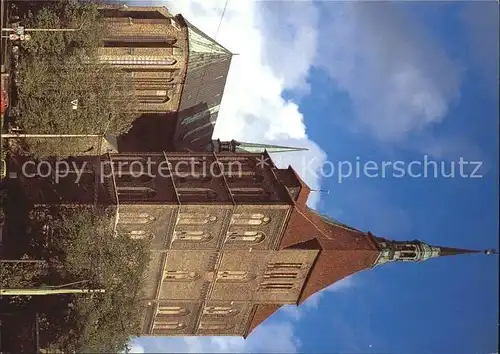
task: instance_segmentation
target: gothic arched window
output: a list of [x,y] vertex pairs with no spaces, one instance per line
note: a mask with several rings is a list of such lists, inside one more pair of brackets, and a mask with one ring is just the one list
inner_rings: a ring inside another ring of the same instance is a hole
[[229,323],[226,321],[209,321],[211,322],[206,321],[202,321],[199,326],[199,329],[203,330],[220,331],[226,330],[226,331],[231,329],[235,326],[233,324]]
[[233,225],[265,225],[269,223],[271,219],[267,216],[265,214],[259,213],[240,213],[238,214],[234,214],[232,219],[231,222]]
[[154,323],[153,329],[156,330],[181,330],[185,328],[186,326],[185,324],[179,321],[174,321],[166,319],[158,318],[157,318]]
[[290,269],[300,269],[303,267],[303,263],[289,262],[269,262],[267,268],[270,269],[277,269],[281,268]]
[[129,183],[134,182],[134,179],[141,182],[146,183],[151,181],[153,177],[146,175],[148,174],[143,174],[139,176],[135,177],[130,173],[122,173],[115,176],[116,183]]
[[115,55],[101,55],[98,59],[99,62],[103,64],[118,65],[135,65],[142,66],[146,65],[159,66],[170,66],[175,64],[178,61],[172,57],[167,57],[161,58],[149,56],[139,56],[135,55],[126,57]]
[[232,232],[229,232],[227,238],[227,242],[234,243],[245,243],[256,244],[261,242],[264,240],[265,236],[263,232],[255,231],[244,231],[242,232],[236,231]]
[[217,196],[216,192],[209,188],[177,188],[177,190],[178,194],[181,199],[181,200],[185,198],[198,198],[206,201],[215,200]]
[[193,281],[199,278],[200,276],[196,272],[184,271],[165,271],[164,274],[164,280],[167,281]]
[[211,234],[204,231],[174,231],[174,240],[178,241],[191,242],[207,242],[211,240],[212,238]]
[[123,197],[127,199],[134,200],[140,200],[149,199],[155,197],[157,193],[154,189],[147,187],[117,187],[117,192],[119,197]]
[[417,255],[415,251],[405,251],[407,250],[400,252],[400,258],[403,259],[413,260],[417,258]]
[[263,276],[263,278],[268,280],[271,279],[294,279],[298,278],[300,272],[296,271],[266,271]]
[[168,96],[167,90],[162,90],[148,89],[149,90],[144,90],[139,94],[137,96],[138,101],[142,103],[165,103],[169,101],[170,99]]
[[180,225],[199,225],[212,224],[216,222],[217,221],[217,217],[213,215],[208,214],[196,213],[180,213],[178,217],[178,220],[177,224]]
[[239,187],[237,188],[230,188],[231,192],[234,196],[242,197],[251,196],[263,196],[267,195],[267,193],[263,188],[259,187]]
[[244,282],[249,281],[255,278],[255,277],[249,274],[248,272],[244,271],[219,271],[217,274],[217,281],[226,282]]
[[259,290],[269,292],[284,293],[288,292],[294,288],[294,284],[293,283],[285,282],[264,282],[259,285]]
[[148,224],[153,222],[156,220],[155,217],[147,213],[122,213],[124,214],[119,213],[119,223],[122,224]]
[[204,183],[208,183],[213,180],[212,176],[206,176],[199,174],[195,173],[195,174],[186,175],[181,173],[181,177],[176,178],[176,182],[180,184],[190,183],[192,184],[197,183],[195,184]]
[[206,306],[203,313],[204,315],[225,316],[233,316],[238,315],[239,311],[231,306]]
[[182,307],[178,306],[162,306],[160,305],[157,310],[157,315],[170,316],[184,316],[190,313],[190,311]]
[[147,232],[143,230],[135,230],[128,232],[129,237],[132,239],[145,239],[147,236]]

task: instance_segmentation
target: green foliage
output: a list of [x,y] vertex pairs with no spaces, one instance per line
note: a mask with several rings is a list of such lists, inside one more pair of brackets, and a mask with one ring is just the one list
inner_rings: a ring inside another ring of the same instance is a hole
[[[42,276],[46,274],[46,269],[43,264],[31,263],[0,263],[0,288],[25,288],[39,286]],[[24,256],[20,259],[29,259],[29,256]]]
[[[106,25],[100,17],[95,4],[84,2],[61,1],[45,7],[35,14],[28,13],[26,26],[34,28],[79,28],[76,32],[33,32],[32,39],[24,42],[20,65],[19,104],[21,114],[18,124],[26,133],[37,134],[110,134],[118,136],[128,131],[132,123],[138,117],[136,100],[131,79],[126,73],[112,66],[98,63],[96,55],[107,32]],[[64,157],[79,152],[67,138],[26,140],[27,148],[39,157],[54,156]],[[78,109],[73,109],[72,103],[76,99],[78,103]]]
[[49,244],[52,269],[52,279],[59,278],[58,283],[64,283],[86,279],[85,286],[91,288],[104,288],[106,293],[89,295],[81,294],[65,297],[59,311],[54,312],[54,306],[49,306],[43,317],[47,325],[42,337],[44,346],[48,348],[59,348],[66,351],[89,352],[118,352],[124,350],[130,335],[139,335],[143,308],[141,289],[144,285],[144,275],[149,262],[149,243],[142,240],[134,240],[125,235],[114,234],[111,227],[114,216],[112,211],[81,207],[73,207],[56,210],[37,210],[33,218],[38,220],[32,232],[44,225],[50,225],[51,234]]

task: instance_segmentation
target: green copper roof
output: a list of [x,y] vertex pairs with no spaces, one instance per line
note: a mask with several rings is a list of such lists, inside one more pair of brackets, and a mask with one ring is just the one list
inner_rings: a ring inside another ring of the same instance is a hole
[[232,53],[186,20],[185,19],[188,29],[189,56],[188,63],[188,70],[192,70],[200,68],[216,63],[230,59],[232,57]]
[[269,153],[291,152],[296,151],[303,151],[308,150],[304,148],[290,147],[274,145],[266,144],[251,143],[241,142],[237,142],[238,144],[236,147],[236,152],[260,153],[264,152],[265,149]]

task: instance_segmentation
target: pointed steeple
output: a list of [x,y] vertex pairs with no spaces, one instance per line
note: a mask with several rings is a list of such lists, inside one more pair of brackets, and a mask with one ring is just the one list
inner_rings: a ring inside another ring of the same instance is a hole
[[268,144],[251,143],[245,142],[241,142],[234,140],[227,142],[221,142],[220,140],[216,140],[212,142],[214,152],[224,152],[257,153],[263,153],[265,150],[269,153],[294,152],[299,151],[307,151],[308,149],[304,148],[283,146]]
[[214,39],[210,37],[180,15],[177,15],[182,17],[182,20],[186,23],[188,31],[188,43],[189,49],[188,70],[192,71],[198,69],[207,67],[211,65],[223,62],[232,59],[233,54]]
[[380,249],[380,254],[375,265],[378,265],[396,261],[411,262],[418,262],[433,258],[456,255],[484,253],[487,254],[496,254],[497,250],[474,250],[445,247],[436,246],[427,244],[421,241],[416,240],[407,242],[393,241],[389,241],[382,239],[374,238],[378,240]]

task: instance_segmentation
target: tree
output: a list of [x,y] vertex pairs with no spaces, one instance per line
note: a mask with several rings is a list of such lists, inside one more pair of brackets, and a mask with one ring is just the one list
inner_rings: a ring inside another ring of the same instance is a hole
[[144,285],[144,277],[149,261],[149,241],[132,239],[126,235],[116,234],[112,231],[113,210],[97,209],[91,207],[73,206],[67,207],[37,208],[31,213],[30,233],[35,243],[48,249],[41,252],[47,258],[49,267],[45,276],[37,280],[38,284],[59,285],[85,280],[84,286],[90,288],[104,288],[106,293],[44,296],[32,297],[27,305],[36,308],[41,320],[41,346],[48,349],[58,349],[69,352],[117,352],[125,350],[129,337],[140,333],[143,305],[141,291]]
[[[57,2],[50,2],[36,13],[28,13],[25,20],[26,27],[41,28],[79,28],[76,32],[33,32],[31,40],[23,42],[20,62],[19,99],[20,116],[18,124],[27,134],[109,134],[117,136],[127,132],[138,115],[137,104],[132,81],[127,73],[112,66],[99,63],[97,54],[108,31],[106,24],[100,16],[97,5],[92,3],[66,0]],[[81,148],[74,140],[63,138],[28,139],[23,147],[40,157],[69,155],[81,153]]]

